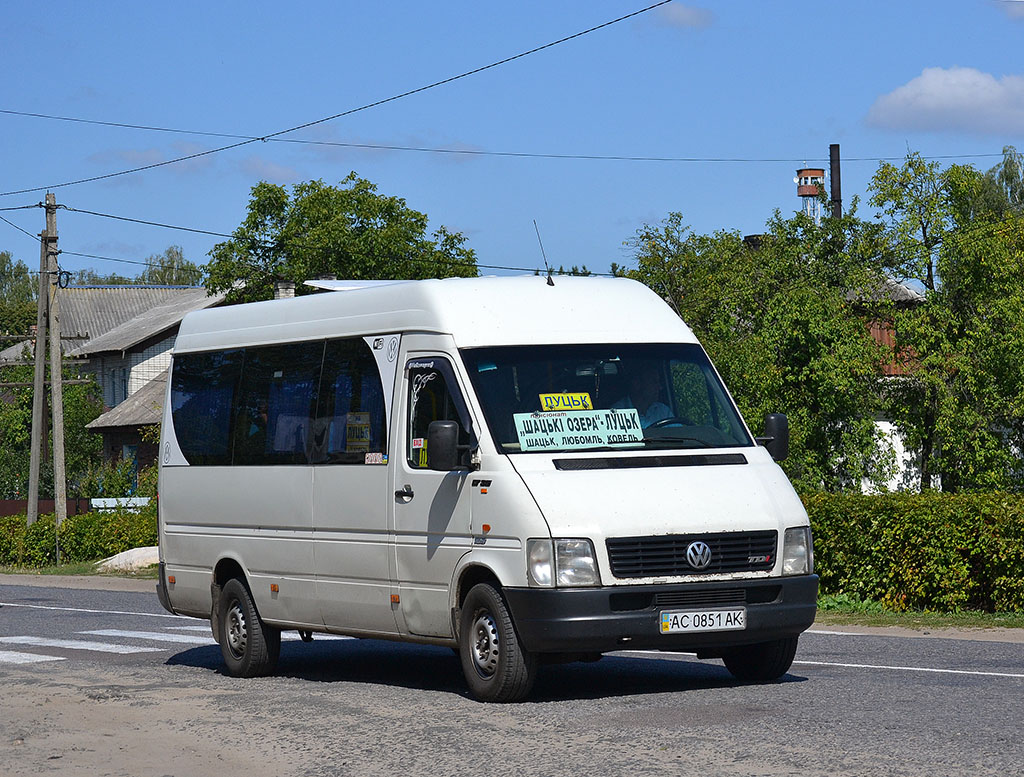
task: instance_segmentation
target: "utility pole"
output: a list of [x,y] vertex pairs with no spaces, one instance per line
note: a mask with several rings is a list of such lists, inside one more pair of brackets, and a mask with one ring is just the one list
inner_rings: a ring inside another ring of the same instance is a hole
[[[56,526],[57,531],[67,516],[63,405],[62,392],[62,355],[60,331],[58,293],[60,286],[57,243],[56,209],[55,194],[46,193],[47,251],[50,277],[49,319],[51,392],[53,443],[54,487]],[[58,564],[60,557],[58,544],[57,559]]]
[[49,266],[47,230],[40,232],[40,264],[37,309],[37,322],[34,346],[34,369],[29,486],[27,514],[27,525],[31,525],[38,519],[38,502],[41,455],[45,433],[44,415],[45,369],[45,351],[47,327],[47,306],[49,291]]

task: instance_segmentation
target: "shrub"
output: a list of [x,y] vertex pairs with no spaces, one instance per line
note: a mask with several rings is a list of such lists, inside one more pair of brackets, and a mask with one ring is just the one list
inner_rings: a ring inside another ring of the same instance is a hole
[[871,495],[817,494],[803,498],[814,530],[816,563],[822,594],[876,600],[893,609],[1024,611],[1024,498],[1000,493],[949,495],[935,492],[921,495],[897,494]]
[[[60,526],[61,562],[98,560],[133,548],[152,546],[157,544],[157,520],[156,505],[155,501],[138,513],[126,511],[94,512],[69,516]],[[56,564],[56,541],[54,515],[43,515],[30,527],[26,527],[26,516],[0,518],[0,565],[33,567]]]

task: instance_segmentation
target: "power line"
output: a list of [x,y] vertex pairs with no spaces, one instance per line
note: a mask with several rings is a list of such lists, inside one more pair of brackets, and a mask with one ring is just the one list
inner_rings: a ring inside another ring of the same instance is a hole
[[[451,155],[538,159],[672,163],[776,163],[799,164],[828,161],[828,157],[741,157],[596,154],[466,149],[379,143],[333,141],[238,134],[134,124],[0,109],[0,114],[5,114],[96,125],[178,134],[235,139],[248,142],[262,141],[303,145]],[[923,155],[922,159],[935,160],[997,158],[1002,156],[1001,152]],[[903,156],[866,155],[844,158],[844,162],[902,161]]]
[[75,208],[64,205],[57,206],[68,211],[116,220],[193,233],[220,237],[233,238],[231,234],[217,232],[203,229],[180,226],[134,218],[103,213],[82,209]]
[[26,235],[35,241],[39,239],[38,235],[34,235],[17,225],[10,221],[6,218],[0,215],[0,220],[6,223],[10,226]]
[[661,0],[652,5],[565,37],[474,69],[444,79],[348,110],[259,137],[252,137],[224,146],[130,169],[46,186],[0,192],[0,196],[4,196],[52,189],[102,180],[152,169],[198,158],[241,147],[259,141],[265,141],[376,107],[427,91],[514,61],[586,35],[637,16],[669,3],[672,0]]

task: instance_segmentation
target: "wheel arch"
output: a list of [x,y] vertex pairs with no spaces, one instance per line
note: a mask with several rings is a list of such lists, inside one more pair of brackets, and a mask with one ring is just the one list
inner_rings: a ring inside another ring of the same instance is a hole
[[211,612],[210,616],[211,628],[215,639],[219,642],[220,603],[221,593],[224,585],[231,579],[238,578],[251,591],[248,580],[248,576],[240,560],[233,556],[226,556],[217,561],[212,571],[211,588]]

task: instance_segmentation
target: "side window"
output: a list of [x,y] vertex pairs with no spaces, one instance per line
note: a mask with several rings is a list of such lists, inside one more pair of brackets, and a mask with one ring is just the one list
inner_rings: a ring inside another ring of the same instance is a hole
[[387,433],[384,394],[378,367],[370,348],[362,338],[328,340],[325,351],[323,372],[320,384],[317,417],[313,438],[313,463],[344,464],[365,464],[369,454],[385,454],[387,449]]
[[470,417],[454,376],[454,372],[448,360],[441,357],[432,357],[412,360],[407,364],[408,377],[407,462],[412,468],[427,468],[427,439],[429,424],[437,420],[454,420],[460,424],[459,444],[471,445],[472,433]]
[[177,441],[187,461],[193,465],[231,465],[232,409],[243,362],[243,351],[239,349],[219,352],[174,355],[173,360],[171,399],[172,420]]
[[236,407],[233,464],[241,465],[304,464],[308,462],[307,452],[316,405],[317,391],[325,343],[321,341],[246,349],[238,401]]

